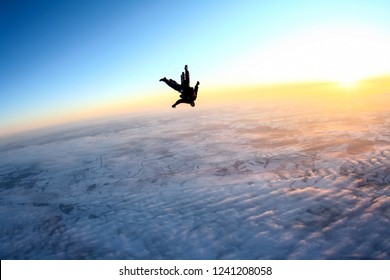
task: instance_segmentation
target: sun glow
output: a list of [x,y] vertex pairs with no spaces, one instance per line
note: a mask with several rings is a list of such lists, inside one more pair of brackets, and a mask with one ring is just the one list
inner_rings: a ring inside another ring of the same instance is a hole
[[338,82],[339,86],[349,91],[354,88],[357,87],[359,80],[360,79],[353,76],[347,75],[344,76],[337,79],[337,84]]
[[372,76],[390,73],[390,57],[388,53],[390,46],[390,36],[382,32],[359,26],[336,26],[314,27],[303,32],[293,34],[273,42],[266,46],[257,47],[224,66],[225,73],[219,76],[225,80],[246,84],[275,82],[308,81],[333,81],[348,87],[354,86],[360,80]]

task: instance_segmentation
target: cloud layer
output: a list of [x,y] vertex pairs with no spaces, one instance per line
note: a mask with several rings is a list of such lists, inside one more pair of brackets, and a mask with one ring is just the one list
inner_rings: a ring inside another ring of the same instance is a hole
[[245,109],[196,110],[144,117],[121,119],[60,129],[47,133],[0,143],[0,212],[1,216],[0,243],[0,259],[389,259],[390,243],[390,114],[370,112],[352,116],[347,114],[322,114],[313,110],[276,109],[265,106]]

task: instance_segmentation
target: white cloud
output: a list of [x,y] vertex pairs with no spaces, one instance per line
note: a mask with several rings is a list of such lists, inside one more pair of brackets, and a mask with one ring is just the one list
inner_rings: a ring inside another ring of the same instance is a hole
[[[20,145],[1,149],[0,166],[0,213],[1,217],[0,244],[0,258],[65,259],[161,259],[302,259],[363,258],[386,259],[390,257],[389,229],[390,159],[388,134],[382,136],[381,142],[375,142],[368,150],[348,151],[348,147],[371,137],[372,133],[389,129],[385,122],[372,122],[370,131],[362,130],[360,124],[375,120],[375,113],[358,116],[347,135],[345,128],[337,128],[330,134],[307,125],[305,119],[284,109],[276,110],[271,114],[261,110],[237,110],[199,112],[196,119],[191,112],[174,117],[168,114],[155,117],[128,119],[65,130],[24,141]],[[342,117],[311,115],[318,126],[343,121]],[[296,142],[271,141],[276,132]]]

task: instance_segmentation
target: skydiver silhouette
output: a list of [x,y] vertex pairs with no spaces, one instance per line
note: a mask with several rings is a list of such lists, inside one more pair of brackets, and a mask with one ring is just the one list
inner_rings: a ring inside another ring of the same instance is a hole
[[185,103],[190,104],[193,108],[195,105],[195,101],[197,98],[197,94],[199,85],[199,81],[197,81],[195,88],[191,87],[190,86],[190,77],[187,64],[186,66],[185,64],[184,70],[185,70],[181,75],[181,84],[179,84],[175,81],[171,79],[168,79],[165,77],[159,80],[164,82],[169,86],[180,93],[180,99],[175,102],[172,106],[172,108],[175,108],[178,104]]

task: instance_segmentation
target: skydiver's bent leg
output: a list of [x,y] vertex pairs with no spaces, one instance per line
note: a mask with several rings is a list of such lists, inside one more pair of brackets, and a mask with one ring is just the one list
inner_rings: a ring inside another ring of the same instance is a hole
[[195,88],[194,86],[193,94],[193,98],[192,98],[194,102],[197,98],[197,95],[199,87],[199,83],[200,85],[199,80],[196,84]]
[[195,86],[194,91],[195,92],[196,92],[197,94],[198,90],[200,84],[198,80]]
[[175,90],[180,92],[182,90],[182,86],[175,81],[171,79],[166,79],[165,77],[159,80],[162,81],[163,81],[169,86]]

